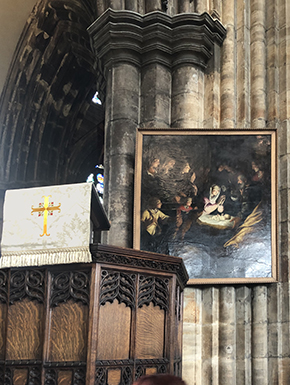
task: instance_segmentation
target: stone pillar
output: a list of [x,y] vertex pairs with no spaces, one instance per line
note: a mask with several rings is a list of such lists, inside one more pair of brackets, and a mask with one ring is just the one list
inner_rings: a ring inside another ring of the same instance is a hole
[[160,10],[162,9],[161,2],[161,0],[145,0],[145,13],[148,13],[153,11]]
[[211,16],[220,20],[221,15],[222,11],[222,0],[211,0],[211,4],[210,11]]
[[[281,285],[277,291],[277,308],[278,322],[277,329],[278,333],[277,344],[277,357],[279,357],[279,362],[278,383],[283,385],[289,383],[290,373],[290,349],[289,345],[290,335],[289,331],[290,319],[289,299],[290,295],[289,274],[289,270],[290,242],[289,238],[290,228],[290,182],[289,178],[290,174],[290,73],[290,5],[288,0],[283,0],[278,3],[271,14],[277,17],[275,20],[275,38],[272,33],[274,39],[269,40],[273,46],[268,48],[268,53],[275,61],[274,65],[273,60],[269,66],[271,71],[268,77],[268,82],[275,77],[275,90],[278,86],[278,98],[274,95],[273,90],[269,88],[270,93],[267,98],[275,96],[276,102],[269,105],[268,119],[271,119],[271,126],[278,125],[279,139],[279,144],[278,149],[280,169],[278,181],[280,202],[279,200],[280,224],[279,228],[280,248],[280,263]],[[272,32],[268,27],[267,33]],[[273,108],[278,111],[273,113]],[[273,55],[276,50],[276,57]]]
[[151,12],[144,15],[124,10],[120,11],[107,9],[88,29],[92,39],[97,59],[102,65],[102,71],[107,82],[105,105],[105,206],[112,227],[103,242],[118,246],[132,247],[132,239],[134,152],[134,142],[137,127],[167,128],[172,127],[192,128],[201,127],[203,120],[203,73],[208,61],[213,54],[215,45],[221,45],[225,36],[225,30],[219,21],[214,21],[209,14],[180,14],[172,16],[158,10],[165,3],[147,0],[145,4],[146,10]]
[[228,385],[232,385],[233,380],[236,376],[236,367],[235,363],[236,357],[236,341],[235,318],[236,317],[235,310],[235,291],[233,287],[223,287],[220,292],[220,297],[221,303],[220,307],[219,330],[219,340],[223,341],[223,345],[220,346],[219,359],[219,379],[221,384]]
[[241,3],[237,5],[237,33],[237,65],[236,69],[237,73],[237,128],[250,128],[250,119],[251,105],[249,95],[250,97],[250,51],[244,48],[250,46],[250,18],[249,13],[245,12],[244,7],[250,7],[250,1],[246,0],[244,4]]
[[107,90],[109,97],[106,104],[105,121],[105,185],[106,207],[109,218],[115,218],[111,223],[111,230],[103,234],[107,237],[107,243],[121,246],[125,246],[131,243],[132,239],[132,207],[127,203],[133,201],[133,178],[134,156],[134,138],[136,127],[138,124],[139,102],[139,82],[140,72],[139,67],[132,63],[121,62],[115,63],[106,70]]
[[223,47],[222,55],[221,80],[221,128],[236,128],[236,83],[235,79],[236,59],[236,41],[235,18],[235,0],[225,0],[223,4],[223,16],[222,20],[227,29],[227,38]]
[[[95,30],[94,37],[96,43],[103,43],[98,46],[98,53],[103,65],[103,73],[106,80],[105,121],[105,189],[104,193],[105,199],[105,208],[111,223],[111,228],[109,232],[103,234],[103,243],[126,247],[132,244],[133,229],[132,225],[133,217],[133,184],[135,137],[135,132],[140,120],[140,107],[139,103],[140,85],[140,73],[141,58],[138,52],[138,40],[135,46],[131,47],[131,37],[120,39],[121,31],[118,25],[118,12],[109,9],[98,21],[94,26]],[[139,33],[138,26],[123,19],[122,33]],[[123,49],[117,49],[118,44],[123,45]]]
[[129,10],[133,11],[138,12],[138,5],[136,0],[125,0],[125,7],[128,11]]
[[190,11],[190,5],[189,0],[180,0],[179,3],[179,13],[189,13]]
[[255,0],[251,2],[251,67],[255,69],[251,73],[251,112],[252,128],[264,128],[266,124],[266,91],[266,42],[265,44],[266,36],[265,25],[266,13],[265,0]]
[[205,74],[204,79],[204,117],[203,128],[218,128],[220,125],[220,62],[220,50],[218,46],[215,46],[215,53],[210,61]]
[[203,120],[204,80],[204,76],[203,72],[200,68],[193,66],[189,66],[178,67],[173,73],[172,100],[172,126],[180,128],[201,128]]
[[267,5],[268,9],[269,9],[266,13],[266,41],[267,47],[266,51],[267,59],[266,57],[267,65],[267,77],[266,75],[267,83],[266,87],[267,89],[266,97],[267,99],[267,119],[269,127],[274,128],[278,127],[277,121],[277,117],[279,109],[279,64],[279,50],[277,44],[278,39],[279,41],[279,24],[278,11],[275,3],[269,1]]
[[142,126],[147,127],[161,127],[165,128],[170,127],[171,95],[171,71],[169,67],[158,63],[147,64],[142,70],[141,85],[141,118]]

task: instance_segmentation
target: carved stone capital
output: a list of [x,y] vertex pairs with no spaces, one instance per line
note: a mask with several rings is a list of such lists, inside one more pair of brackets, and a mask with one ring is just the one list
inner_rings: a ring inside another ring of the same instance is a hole
[[215,44],[221,45],[226,35],[226,30],[218,20],[214,20],[208,13],[198,14],[185,13],[171,16],[159,11],[143,15],[130,11],[115,11],[108,8],[88,29],[92,42],[96,57],[101,60],[105,67],[118,62],[129,62],[140,67],[148,64],[159,63],[172,69],[181,65],[196,65],[204,69],[214,52],[213,48]]

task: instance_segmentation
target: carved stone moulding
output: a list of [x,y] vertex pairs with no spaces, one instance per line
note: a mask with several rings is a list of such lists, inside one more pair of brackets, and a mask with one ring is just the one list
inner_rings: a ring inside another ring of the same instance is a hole
[[221,45],[226,35],[226,30],[218,20],[214,20],[208,13],[198,14],[185,13],[171,16],[159,11],[152,12],[143,16],[137,13],[129,11],[115,11],[111,9],[107,9],[88,29],[95,52],[96,57],[101,60],[105,67],[113,62],[130,62],[137,66],[142,66],[153,63],[159,63],[165,66],[173,69],[180,65],[196,65],[202,68],[206,67],[209,59],[213,54],[214,44]]

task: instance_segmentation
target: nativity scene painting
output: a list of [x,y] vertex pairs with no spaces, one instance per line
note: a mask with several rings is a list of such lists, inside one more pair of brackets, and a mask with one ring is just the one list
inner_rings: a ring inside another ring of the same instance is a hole
[[140,175],[136,175],[137,184],[135,201],[139,199],[140,204],[134,218],[137,223],[137,247],[144,250],[183,257],[190,279],[218,279],[273,278],[273,263],[275,236],[273,229],[276,199],[273,187],[275,176],[273,161],[275,145],[272,132],[243,132],[229,131],[225,132],[199,131],[194,133],[189,131],[170,131],[158,132],[142,130],[139,134],[139,151],[137,148]]

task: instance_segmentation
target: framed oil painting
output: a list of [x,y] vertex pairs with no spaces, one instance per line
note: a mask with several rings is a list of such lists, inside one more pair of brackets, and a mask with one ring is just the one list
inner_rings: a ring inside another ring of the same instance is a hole
[[276,130],[194,130],[138,129],[136,147],[134,218],[134,248],[175,256],[182,257],[189,275],[189,284],[236,283],[272,282],[278,279],[277,275],[276,214],[277,199],[276,154]]

